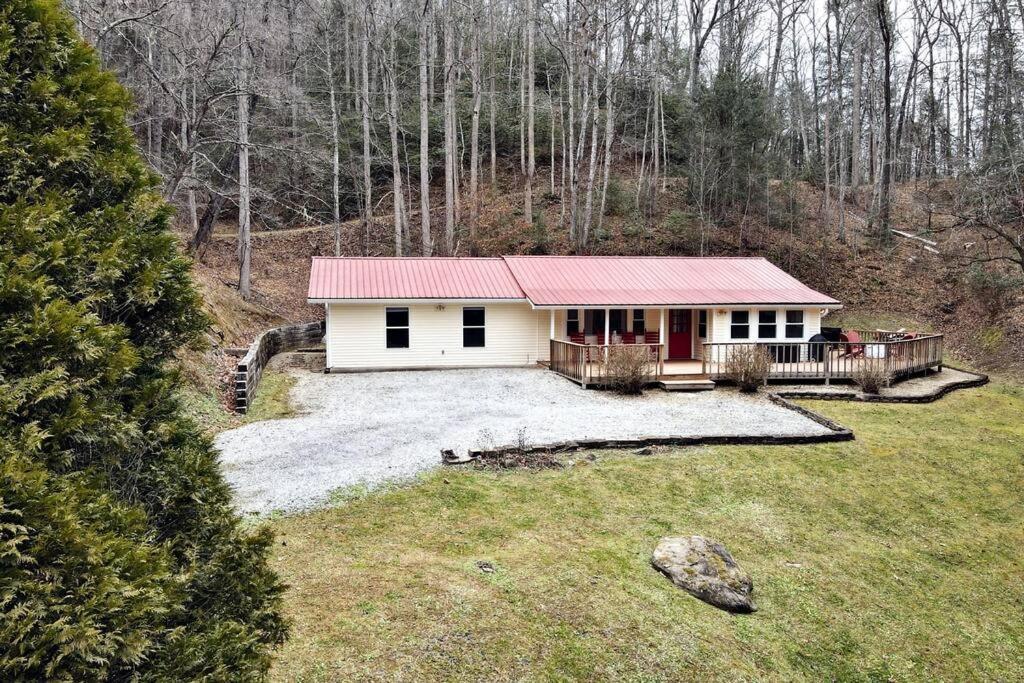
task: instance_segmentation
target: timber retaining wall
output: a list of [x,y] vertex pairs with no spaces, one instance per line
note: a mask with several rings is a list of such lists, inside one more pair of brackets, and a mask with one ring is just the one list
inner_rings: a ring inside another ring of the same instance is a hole
[[324,321],[286,326],[268,330],[257,336],[242,359],[238,363],[235,374],[235,411],[244,414],[251,404],[266,364],[275,354],[321,344],[324,336],[325,328]]

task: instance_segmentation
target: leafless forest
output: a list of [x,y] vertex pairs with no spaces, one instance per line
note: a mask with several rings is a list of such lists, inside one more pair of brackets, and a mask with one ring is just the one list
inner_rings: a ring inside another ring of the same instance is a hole
[[[1022,159],[1024,1],[1015,0],[419,0],[66,0],[88,39],[136,96],[133,129],[198,249],[218,224],[237,222],[240,293],[249,295],[251,231],[315,224],[332,225],[339,251],[343,223],[359,225],[363,254],[474,254],[482,204],[498,197],[512,197],[527,225],[537,221],[540,200],[557,203],[557,220],[537,227],[564,235],[574,250],[586,253],[600,232],[611,202],[626,203],[641,223],[657,221],[665,193],[680,193],[700,225],[713,226],[731,211],[785,213],[773,188],[806,182],[821,190],[823,225],[840,243],[853,239],[844,207],[855,207],[867,226],[858,233],[882,245],[890,238],[893,187],[916,179],[935,184],[955,225],[978,234],[970,258],[1024,270]],[[393,238],[382,242],[370,227],[386,221]]]

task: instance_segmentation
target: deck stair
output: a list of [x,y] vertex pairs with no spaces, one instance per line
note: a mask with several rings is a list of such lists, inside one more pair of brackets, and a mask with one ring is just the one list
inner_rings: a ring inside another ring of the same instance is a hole
[[698,391],[711,390],[715,388],[715,383],[705,375],[701,374],[679,374],[677,375],[663,375],[659,376],[656,384],[666,391]]

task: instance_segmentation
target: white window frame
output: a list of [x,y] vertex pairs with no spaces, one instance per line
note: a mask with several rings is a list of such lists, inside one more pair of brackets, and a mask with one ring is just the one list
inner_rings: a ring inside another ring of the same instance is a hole
[[[735,340],[748,341],[752,339],[750,334],[751,330],[750,320],[752,311],[745,309],[733,309],[729,315],[729,331],[730,339]],[[737,337],[734,332],[735,326],[745,326],[747,329],[747,333],[745,337]],[[737,313],[745,313],[747,316],[747,323],[738,323],[734,322]]]
[[646,333],[646,310],[641,308],[642,309],[632,309],[629,322],[630,332],[637,333],[636,328],[637,321],[644,327],[644,333]]
[[[755,338],[759,340],[768,340],[773,341],[778,340],[779,311],[775,309],[760,309],[756,311],[757,315],[757,335]],[[761,331],[762,325],[771,325],[774,330],[773,336],[762,336]],[[761,317],[762,313],[770,313],[774,315],[772,323],[761,323]]]
[[[411,312],[409,307],[385,306],[385,348],[389,350],[398,349],[407,349],[411,347]],[[393,330],[406,330],[406,346],[391,346],[388,342],[388,331]],[[388,311],[405,311],[406,317],[406,325],[388,325]]]
[[[806,333],[806,327],[807,317],[806,312],[802,309],[786,309],[784,314],[785,322],[784,339],[789,340],[804,340]],[[800,323],[793,323],[789,322],[789,313],[800,313]],[[791,336],[789,332],[789,328],[799,326],[800,332],[799,336]]]
[[[572,308],[566,310],[566,335],[567,337],[572,334],[578,334],[583,332],[583,323],[582,316],[580,316],[580,309]],[[570,322],[576,322],[576,332],[574,333],[569,331],[569,326]]]
[[[487,315],[485,306],[463,306],[462,311],[462,323],[463,339],[462,348],[486,348],[486,323]],[[483,343],[479,345],[467,345],[466,342],[465,332],[468,330],[474,330],[476,329],[481,330],[483,335]],[[467,325],[465,322],[465,316],[467,311],[478,311],[483,315],[483,324],[479,325]]]

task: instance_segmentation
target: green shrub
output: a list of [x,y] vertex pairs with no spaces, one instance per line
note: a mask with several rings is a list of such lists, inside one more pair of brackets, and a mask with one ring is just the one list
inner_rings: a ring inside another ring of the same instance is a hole
[[610,216],[623,216],[628,215],[632,208],[632,198],[627,190],[617,176],[611,175],[609,179],[607,187],[605,202],[605,215]]
[[282,585],[266,564],[272,540],[266,532],[244,533],[235,514],[211,444],[181,413],[173,394],[177,379],[166,367],[175,350],[195,337],[206,325],[188,269],[167,229],[169,210],[156,193],[156,182],[140,159],[124,116],[131,100],[79,38],[56,0],[9,0],[0,6],[0,313],[0,643],[0,678],[5,680],[190,679],[202,677],[249,679],[261,676],[269,665],[269,647],[285,638],[286,624],[280,614]]
[[662,225],[662,232],[664,236],[662,247],[666,252],[673,254],[696,255],[700,253],[701,245],[701,238],[700,219],[693,214],[673,208],[665,218]]

